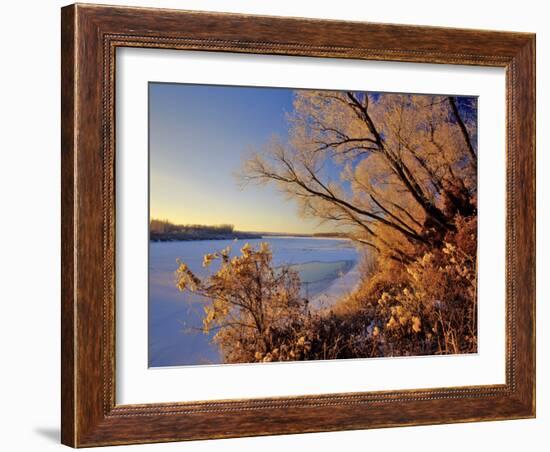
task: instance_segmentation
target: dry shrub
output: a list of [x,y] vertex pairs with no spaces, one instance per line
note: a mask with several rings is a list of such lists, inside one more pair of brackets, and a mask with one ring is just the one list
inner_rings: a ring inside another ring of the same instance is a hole
[[371,307],[377,336],[379,342],[377,356],[472,353],[477,351],[477,327],[476,286],[477,241],[476,236],[477,222],[475,216],[468,219],[460,217],[456,220],[457,232],[447,234],[441,248],[425,252],[410,264],[386,263],[347,300],[343,301],[344,305]]

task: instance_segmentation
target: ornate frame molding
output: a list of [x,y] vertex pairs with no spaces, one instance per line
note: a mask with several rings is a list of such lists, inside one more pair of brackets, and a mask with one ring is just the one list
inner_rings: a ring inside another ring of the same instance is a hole
[[[77,5],[62,8],[62,402],[62,442],[73,447],[274,434],[534,417],[535,409],[535,36],[529,34],[267,17],[136,8]],[[138,405],[115,405],[115,108],[114,101],[116,53],[117,47],[142,47],[170,49],[272,54],[505,67],[507,115],[506,362],[506,384],[500,385],[205,402]]]

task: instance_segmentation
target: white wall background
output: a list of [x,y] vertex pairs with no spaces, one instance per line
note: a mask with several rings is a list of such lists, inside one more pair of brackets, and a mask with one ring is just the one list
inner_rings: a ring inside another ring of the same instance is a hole
[[[0,387],[0,449],[10,451],[44,451],[62,449],[59,444],[60,290],[60,173],[59,142],[60,130],[59,9],[65,2],[28,0],[7,2],[2,5],[0,92],[0,187],[2,219],[0,223],[0,288],[0,354],[1,358]],[[254,438],[122,447],[114,450],[246,451],[382,449],[415,451],[439,449],[445,452],[488,449],[503,451],[544,451],[543,432],[550,429],[548,378],[549,355],[546,351],[550,337],[543,329],[548,327],[550,309],[543,299],[545,291],[550,288],[543,258],[550,244],[546,231],[550,228],[550,217],[545,205],[550,193],[550,178],[544,177],[550,158],[543,150],[549,147],[550,132],[542,126],[549,123],[550,116],[544,106],[550,104],[550,40],[545,3],[536,0],[508,1],[463,0],[459,2],[388,0],[381,2],[360,2],[356,0],[318,1],[206,0],[112,0],[118,4],[263,14],[525,31],[537,32],[538,100],[537,116],[538,174],[538,305],[537,309],[538,371],[538,416],[536,420],[513,421]]]

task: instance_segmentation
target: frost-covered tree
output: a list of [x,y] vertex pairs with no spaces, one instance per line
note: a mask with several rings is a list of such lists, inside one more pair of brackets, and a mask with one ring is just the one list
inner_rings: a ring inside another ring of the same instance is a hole
[[288,197],[297,201],[304,215],[346,227],[356,240],[394,259],[408,261],[421,250],[440,245],[446,233],[456,229],[455,215],[470,216],[476,213],[477,133],[474,98],[461,99],[445,96],[318,91],[296,91],[293,112],[289,115],[290,135],[286,141],[275,138],[246,162],[243,174],[244,180],[265,183],[274,182]]

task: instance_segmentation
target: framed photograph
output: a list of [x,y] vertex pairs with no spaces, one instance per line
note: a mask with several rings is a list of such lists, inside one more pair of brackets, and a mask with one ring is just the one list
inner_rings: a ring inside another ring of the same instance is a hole
[[62,9],[62,443],[78,447],[523,418],[535,417],[535,38],[532,34],[75,4]]

